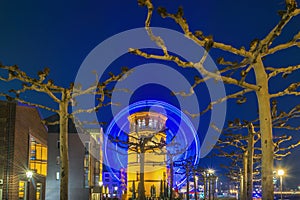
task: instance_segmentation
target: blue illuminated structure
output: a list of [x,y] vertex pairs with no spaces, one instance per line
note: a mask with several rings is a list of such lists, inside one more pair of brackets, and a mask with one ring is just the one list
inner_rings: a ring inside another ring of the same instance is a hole
[[[162,101],[152,100],[147,100],[141,101],[132,104],[120,111],[112,120],[107,129],[104,139],[104,145],[103,152],[104,164],[109,167],[112,172],[127,167],[127,147],[126,143],[120,142],[117,145],[115,141],[112,141],[108,138],[116,138],[120,141],[127,141],[129,130],[129,125],[128,116],[134,113],[148,111],[159,113],[164,115],[168,118],[166,123],[167,147],[167,152],[173,154],[177,154],[173,157],[173,161],[178,162],[189,159],[191,159],[192,164],[197,165],[200,157],[200,143],[196,132],[193,125],[187,116],[177,108],[172,105]],[[186,182],[186,178],[183,169],[179,167],[174,167],[174,183],[173,187],[181,188]],[[170,163],[167,160],[168,168]],[[119,176],[114,178],[119,179]]]

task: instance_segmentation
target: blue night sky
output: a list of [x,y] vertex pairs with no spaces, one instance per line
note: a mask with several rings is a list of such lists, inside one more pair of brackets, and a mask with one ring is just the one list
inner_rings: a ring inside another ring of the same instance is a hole
[[[146,14],[146,8],[138,6],[137,2],[120,0],[110,1],[82,0],[54,1],[0,1],[0,62],[5,65],[17,64],[23,70],[32,76],[45,67],[49,67],[51,71],[50,76],[58,85],[67,86],[74,81],[78,70],[85,58],[96,46],[109,37],[126,30],[143,27]],[[285,5],[283,0],[242,0],[238,1],[234,0],[187,1],[181,0],[156,0],[153,5],[166,7],[171,12],[176,12],[179,5],[183,6],[186,19],[189,23],[191,30],[202,30],[205,35],[213,35],[215,40],[229,44],[235,47],[245,46],[248,50],[250,42],[256,38],[262,39],[279,21],[278,10],[283,10]],[[179,107],[176,97],[171,96],[168,88],[154,84],[148,84],[133,92],[130,102],[134,102],[148,98],[162,100]],[[233,100],[228,102],[226,120],[231,120],[238,118],[251,120],[257,117],[257,104],[253,94],[247,95],[248,101],[245,105],[236,105]],[[277,67],[299,64],[300,48],[293,48],[268,57],[264,62],[269,66]],[[286,184],[292,187],[298,184],[297,180],[300,175],[299,166],[300,162],[298,158],[300,155],[297,151],[279,163],[283,166],[288,166],[290,176],[286,180]],[[110,65],[107,71],[119,72],[121,66],[133,67],[146,63],[158,62],[126,54],[119,58]],[[275,40],[274,44],[278,44],[289,40],[299,31],[300,15],[289,23],[279,39]],[[270,83],[270,91],[274,92],[285,87],[291,82],[299,82],[300,72],[289,77],[289,81],[281,79],[273,79]],[[163,19],[155,12],[152,22],[152,26],[162,27],[181,31],[175,22],[169,19]],[[279,110],[285,110],[299,103],[299,98],[293,97],[285,97],[278,100],[279,104]],[[204,109],[206,104],[210,100],[205,87],[196,89],[197,98],[200,102],[200,110]],[[182,70],[173,64],[165,62],[159,62],[170,66],[184,75],[192,85],[195,71],[191,70]],[[204,137],[201,133],[207,130],[210,113],[201,118],[199,125],[200,141]],[[199,162],[204,166],[218,168],[220,161],[216,158],[206,158]],[[38,102],[47,102],[48,105],[55,106],[47,97],[36,95],[27,95],[28,99]],[[215,59],[224,55],[219,51],[213,51],[209,54]],[[107,113],[106,118],[99,119],[110,122],[111,116],[106,107],[103,112]],[[226,86],[226,92],[230,92],[237,89],[231,86]],[[42,115],[47,118],[51,113],[42,111]],[[1,89],[10,89],[7,85],[1,85]],[[296,139],[300,139],[297,133],[292,132]],[[225,55],[229,59],[235,59],[230,55]],[[255,79],[250,77],[250,81]]]

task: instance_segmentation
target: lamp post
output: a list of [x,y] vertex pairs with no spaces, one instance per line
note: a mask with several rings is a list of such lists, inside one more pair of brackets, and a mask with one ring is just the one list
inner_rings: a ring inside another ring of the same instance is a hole
[[117,199],[118,195],[118,187],[116,185],[114,188],[114,195]]
[[203,175],[203,192],[204,200],[206,199],[207,193],[207,175],[205,170],[202,175]]
[[99,181],[100,193],[100,200],[104,199],[102,198],[103,188],[103,182],[101,181]]
[[30,183],[31,179],[33,176],[33,172],[29,170],[27,172],[26,170],[27,184],[27,199],[29,200],[30,198],[30,192],[29,194],[30,188]]
[[213,184],[214,184],[213,181],[215,177],[214,172],[215,174],[215,170],[211,169],[209,169],[207,170],[208,180],[208,185],[209,183],[208,188],[209,192],[208,197],[209,195],[209,200],[214,199]]
[[282,184],[283,186],[283,180],[284,170],[280,169],[277,171],[277,173],[280,178],[280,186],[281,196],[281,200],[283,200],[283,189]]

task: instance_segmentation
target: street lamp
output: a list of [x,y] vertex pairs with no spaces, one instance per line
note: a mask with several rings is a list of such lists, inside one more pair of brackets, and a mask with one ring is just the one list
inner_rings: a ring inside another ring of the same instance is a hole
[[116,185],[114,188],[114,197],[115,195],[117,199],[118,193],[118,187]]
[[284,170],[283,169],[279,169],[277,172],[277,173],[280,178],[280,186],[281,196],[281,200],[283,200],[283,189],[282,184],[283,186],[283,180]]
[[209,175],[213,175],[215,171],[216,170],[210,169],[207,170],[207,171]]
[[26,171],[26,176],[28,180],[28,182],[29,182],[33,175],[33,172],[31,170],[27,170],[29,171]]
[[30,183],[31,179],[33,176],[33,172],[31,170],[27,170],[29,171],[26,171],[26,175],[28,183],[27,181],[27,199],[29,200],[30,198],[29,189],[30,191]]
[[214,199],[215,194],[214,196],[213,185],[215,184],[213,183],[215,179],[215,170],[210,168],[211,169],[207,169],[207,173],[206,173],[208,180],[208,189],[209,193],[208,191],[209,200]]

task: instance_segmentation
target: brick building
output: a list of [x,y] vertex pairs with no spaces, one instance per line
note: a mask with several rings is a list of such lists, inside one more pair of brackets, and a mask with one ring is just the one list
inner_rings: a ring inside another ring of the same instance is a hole
[[[39,113],[36,108],[17,104],[13,102],[0,101],[0,200],[45,200],[45,187],[47,172],[47,131],[41,120]],[[32,178],[27,178],[26,174],[29,170],[33,172]]]

